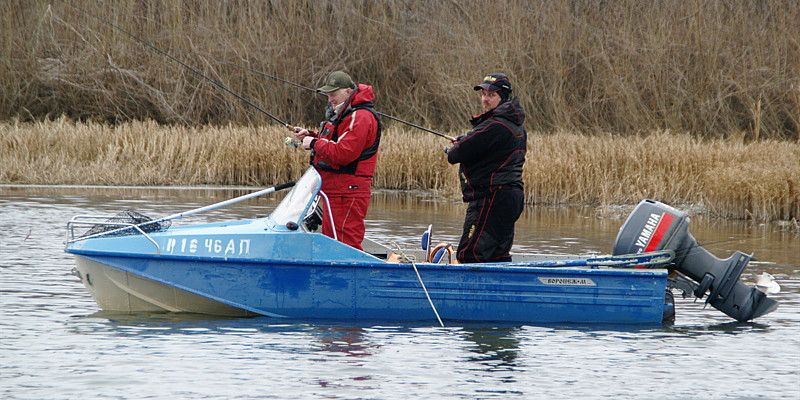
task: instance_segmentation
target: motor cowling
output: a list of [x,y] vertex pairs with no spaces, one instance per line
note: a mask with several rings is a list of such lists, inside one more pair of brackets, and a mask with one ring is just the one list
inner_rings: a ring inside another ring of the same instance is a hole
[[707,303],[738,321],[743,322],[762,316],[777,308],[777,302],[755,287],[748,286],[740,281],[740,276],[753,256],[738,251],[726,259],[719,259],[700,246],[688,230],[690,219],[686,213],[665,204],[651,200],[643,200],[637,206],[620,229],[614,244],[612,253],[616,255],[640,253],[659,250],[673,250],[675,255],[673,268],[692,281],[694,297],[702,298],[708,292]]

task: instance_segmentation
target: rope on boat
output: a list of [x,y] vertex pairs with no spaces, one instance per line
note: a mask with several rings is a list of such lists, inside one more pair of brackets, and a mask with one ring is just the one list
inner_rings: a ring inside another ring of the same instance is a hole
[[409,257],[405,254],[397,243],[393,243],[400,255],[409,260],[416,274],[418,280],[432,309],[441,327],[445,327],[436,308],[432,301],[428,291],[422,279],[415,262],[413,258]]

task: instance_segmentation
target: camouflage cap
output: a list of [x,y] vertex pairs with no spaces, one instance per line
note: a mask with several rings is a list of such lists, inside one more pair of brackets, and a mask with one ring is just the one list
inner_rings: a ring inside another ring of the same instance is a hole
[[326,79],[323,86],[317,88],[317,91],[325,94],[330,93],[337,90],[345,88],[355,88],[356,86],[354,82],[350,76],[343,71],[335,71],[330,73]]

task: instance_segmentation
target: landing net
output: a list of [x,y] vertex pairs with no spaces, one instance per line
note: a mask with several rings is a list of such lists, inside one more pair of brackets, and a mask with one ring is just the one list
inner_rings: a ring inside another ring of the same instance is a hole
[[141,233],[139,230],[132,227],[127,229],[119,229],[124,228],[125,224],[129,224],[138,225],[141,230],[146,233],[162,231],[168,229],[171,225],[171,220],[148,223],[149,221],[153,221],[153,219],[140,213],[130,210],[125,210],[112,217],[107,219],[104,224],[99,224],[94,226],[81,235],[81,237],[100,234],[105,232],[116,231],[107,235],[110,236],[122,236],[133,235]]

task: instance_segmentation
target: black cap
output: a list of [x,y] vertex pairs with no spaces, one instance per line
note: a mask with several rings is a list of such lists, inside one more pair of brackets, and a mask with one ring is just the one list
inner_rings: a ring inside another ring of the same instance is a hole
[[501,73],[493,73],[484,77],[482,83],[476,86],[474,86],[474,90],[478,91],[484,89],[492,91],[503,91],[510,92],[512,91],[512,87],[508,78],[505,74]]

